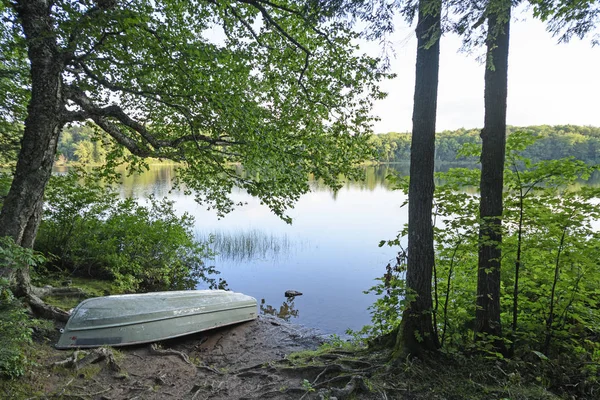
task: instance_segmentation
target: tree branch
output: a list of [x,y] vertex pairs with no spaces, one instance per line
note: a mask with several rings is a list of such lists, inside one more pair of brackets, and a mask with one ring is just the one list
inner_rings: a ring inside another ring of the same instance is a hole
[[[116,7],[116,0],[95,0],[96,4],[85,11],[77,20],[74,25],[74,28],[69,35],[66,48],[65,55],[66,61],[74,58],[78,40],[83,30],[89,21],[103,12]],[[108,34],[104,31],[101,39],[95,44],[92,47],[89,51],[84,54],[84,57],[92,53],[98,45],[102,43]]]
[[[243,143],[225,139],[222,137],[213,138],[205,135],[196,134],[184,135],[172,140],[162,140],[157,138],[147,130],[145,126],[132,118],[120,107],[116,105],[112,105],[104,107],[99,107],[80,89],[74,86],[68,86],[64,88],[68,99],[72,101],[79,106],[82,110],[74,111],[69,111],[65,113],[65,119],[69,122],[91,119],[100,127],[135,155],[142,157],[156,156],[158,150],[166,148],[177,149],[182,144],[186,142],[195,142],[197,145],[199,140],[211,146],[227,146],[243,144]],[[152,148],[146,147],[126,134],[116,125],[109,121],[112,117],[128,128],[137,133],[141,136],[143,140],[152,146]]]
[[309,58],[312,53],[304,46],[300,43],[276,22],[265,8],[259,1],[255,0],[238,0],[239,2],[247,4],[252,6],[259,10],[264,19],[270,24],[284,37],[289,41],[294,44],[297,48],[304,52],[306,56],[305,61],[298,80],[298,84],[300,84],[304,90],[306,90],[302,84],[302,80],[308,68],[309,62]]
[[[102,86],[114,92],[121,92],[130,94],[140,96],[175,109],[181,112],[187,117],[191,115],[191,112],[185,107],[179,104],[172,103],[162,99],[160,96],[165,94],[152,91],[144,90],[137,90],[111,82],[108,80],[95,74],[86,64],[80,61],[78,65],[82,69],[86,76]],[[189,96],[178,96],[184,98]],[[173,96],[170,93],[169,96]]]
[[250,33],[259,45],[268,49],[272,49],[272,47],[267,45],[264,45],[257,34],[249,23],[240,15],[239,14],[235,8],[230,6],[229,8],[228,8],[231,12],[238,20]]
[[101,36],[86,52],[79,56],[75,56],[74,48],[73,52],[68,53],[67,60],[73,60],[77,62],[85,59],[95,52],[104,42],[108,37],[112,36],[116,36],[121,34],[125,32],[123,29],[119,31],[103,31]]
[[84,27],[84,22],[86,19],[90,19],[96,14],[102,10],[99,6],[95,6],[90,8],[78,18],[74,25],[75,27],[69,35],[67,46],[68,51],[72,53],[75,50],[74,47]]

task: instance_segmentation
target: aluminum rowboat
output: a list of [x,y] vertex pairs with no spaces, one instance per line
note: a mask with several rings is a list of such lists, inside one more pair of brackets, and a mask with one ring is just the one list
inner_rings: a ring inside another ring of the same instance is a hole
[[59,349],[96,347],[101,346],[119,346],[153,342],[177,337],[228,325],[257,319],[257,303],[255,298],[239,293],[221,290],[192,290],[108,296],[87,299],[80,303],[73,311],[56,346]]

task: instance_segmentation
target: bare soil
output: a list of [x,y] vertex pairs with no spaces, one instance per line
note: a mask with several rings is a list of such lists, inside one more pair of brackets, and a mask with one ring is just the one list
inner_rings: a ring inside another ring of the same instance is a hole
[[400,360],[391,364],[389,351],[370,349],[366,351],[329,345],[323,348],[323,339],[314,331],[290,324],[271,316],[260,316],[257,320],[154,344],[81,351],[58,350],[53,347],[59,336],[39,335],[29,357],[35,357],[37,364],[21,379],[14,381],[0,381],[0,399],[144,400],[149,399],[221,400],[230,399],[296,399],[305,400],[380,399],[423,400],[506,399],[517,400],[598,399],[585,394],[557,396],[534,382],[536,376],[521,375],[522,368],[499,361],[485,361],[473,364],[474,359],[445,357],[440,354],[428,360]]
[[[291,387],[301,388],[302,379],[259,372],[267,369],[270,362],[282,360],[292,352],[315,349],[324,341],[314,331],[286,323],[274,317],[260,316],[257,320],[249,322],[149,345],[121,347],[112,352],[119,368],[113,368],[105,359],[98,360],[77,370],[68,363],[58,365],[73,355],[73,351],[55,350],[50,343],[45,344],[46,350],[38,361],[40,367],[33,371],[29,381],[31,385],[28,397],[19,392],[5,393],[10,398],[45,398],[123,400],[144,399],[243,399],[262,398],[266,392],[274,392],[268,398],[298,399],[307,390],[298,390],[287,393]],[[79,352],[80,357],[91,352]]]

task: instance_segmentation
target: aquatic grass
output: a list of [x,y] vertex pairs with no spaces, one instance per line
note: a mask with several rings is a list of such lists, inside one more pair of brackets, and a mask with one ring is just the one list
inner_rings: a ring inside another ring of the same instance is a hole
[[269,233],[256,229],[232,232],[224,231],[217,231],[210,233],[198,233],[196,239],[201,242],[209,243],[210,248],[219,258],[232,261],[247,261],[257,259],[278,259],[283,256],[287,256],[294,247],[293,243],[286,234],[277,234]]

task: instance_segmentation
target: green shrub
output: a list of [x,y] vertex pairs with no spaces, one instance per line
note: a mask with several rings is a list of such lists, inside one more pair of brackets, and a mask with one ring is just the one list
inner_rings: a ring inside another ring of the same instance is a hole
[[215,285],[214,279],[209,276],[217,272],[212,267],[205,266],[203,260],[211,256],[207,246],[195,241],[193,233],[193,219],[188,213],[180,217],[176,215],[171,201],[149,198],[147,205],[140,205],[133,199],[119,199],[115,191],[102,185],[101,181],[72,173],[65,176],[54,177],[46,193],[45,218],[41,225],[36,242],[36,248],[45,253],[57,256],[51,266],[63,272],[113,280],[120,291],[149,291],[193,288],[200,279]]
[[[580,184],[598,169],[573,159],[532,162],[521,155],[522,151],[536,139],[519,131],[508,138],[505,177],[501,282],[501,319],[504,337],[474,341],[474,329],[479,237],[478,197],[479,170],[453,169],[438,176],[434,205],[436,258],[433,281],[433,314],[435,326],[444,352],[474,351],[496,357],[490,342],[502,338],[517,358],[544,362],[548,366],[543,372],[548,382],[588,395],[600,389],[600,307],[600,235],[598,231],[600,188]],[[381,296],[372,307],[373,326],[364,328],[360,333],[375,336],[389,332],[398,326],[403,306],[397,296],[406,296],[397,288],[402,288],[403,268],[391,270],[389,266],[386,275],[371,291]],[[387,243],[397,246],[401,243],[400,237]],[[406,189],[406,182],[398,180],[397,184]],[[479,151],[476,147],[466,151]]]
[[31,342],[32,331],[28,323],[29,319],[21,302],[15,299],[9,288],[7,280],[0,280],[0,376],[11,378],[22,376],[25,372],[28,362],[23,350],[23,346]]
[[[25,354],[25,347],[31,342],[32,332],[32,324],[22,303],[16,299],[10,289],[8,280],[0,277],[0,377],[16,378],[23,375],[30,363]],[[10,237],[1,237],[0,242],[0,265],[14,269],[34,267],[44,262],[44,258],[30,249],[26,249],[16,245]]]

